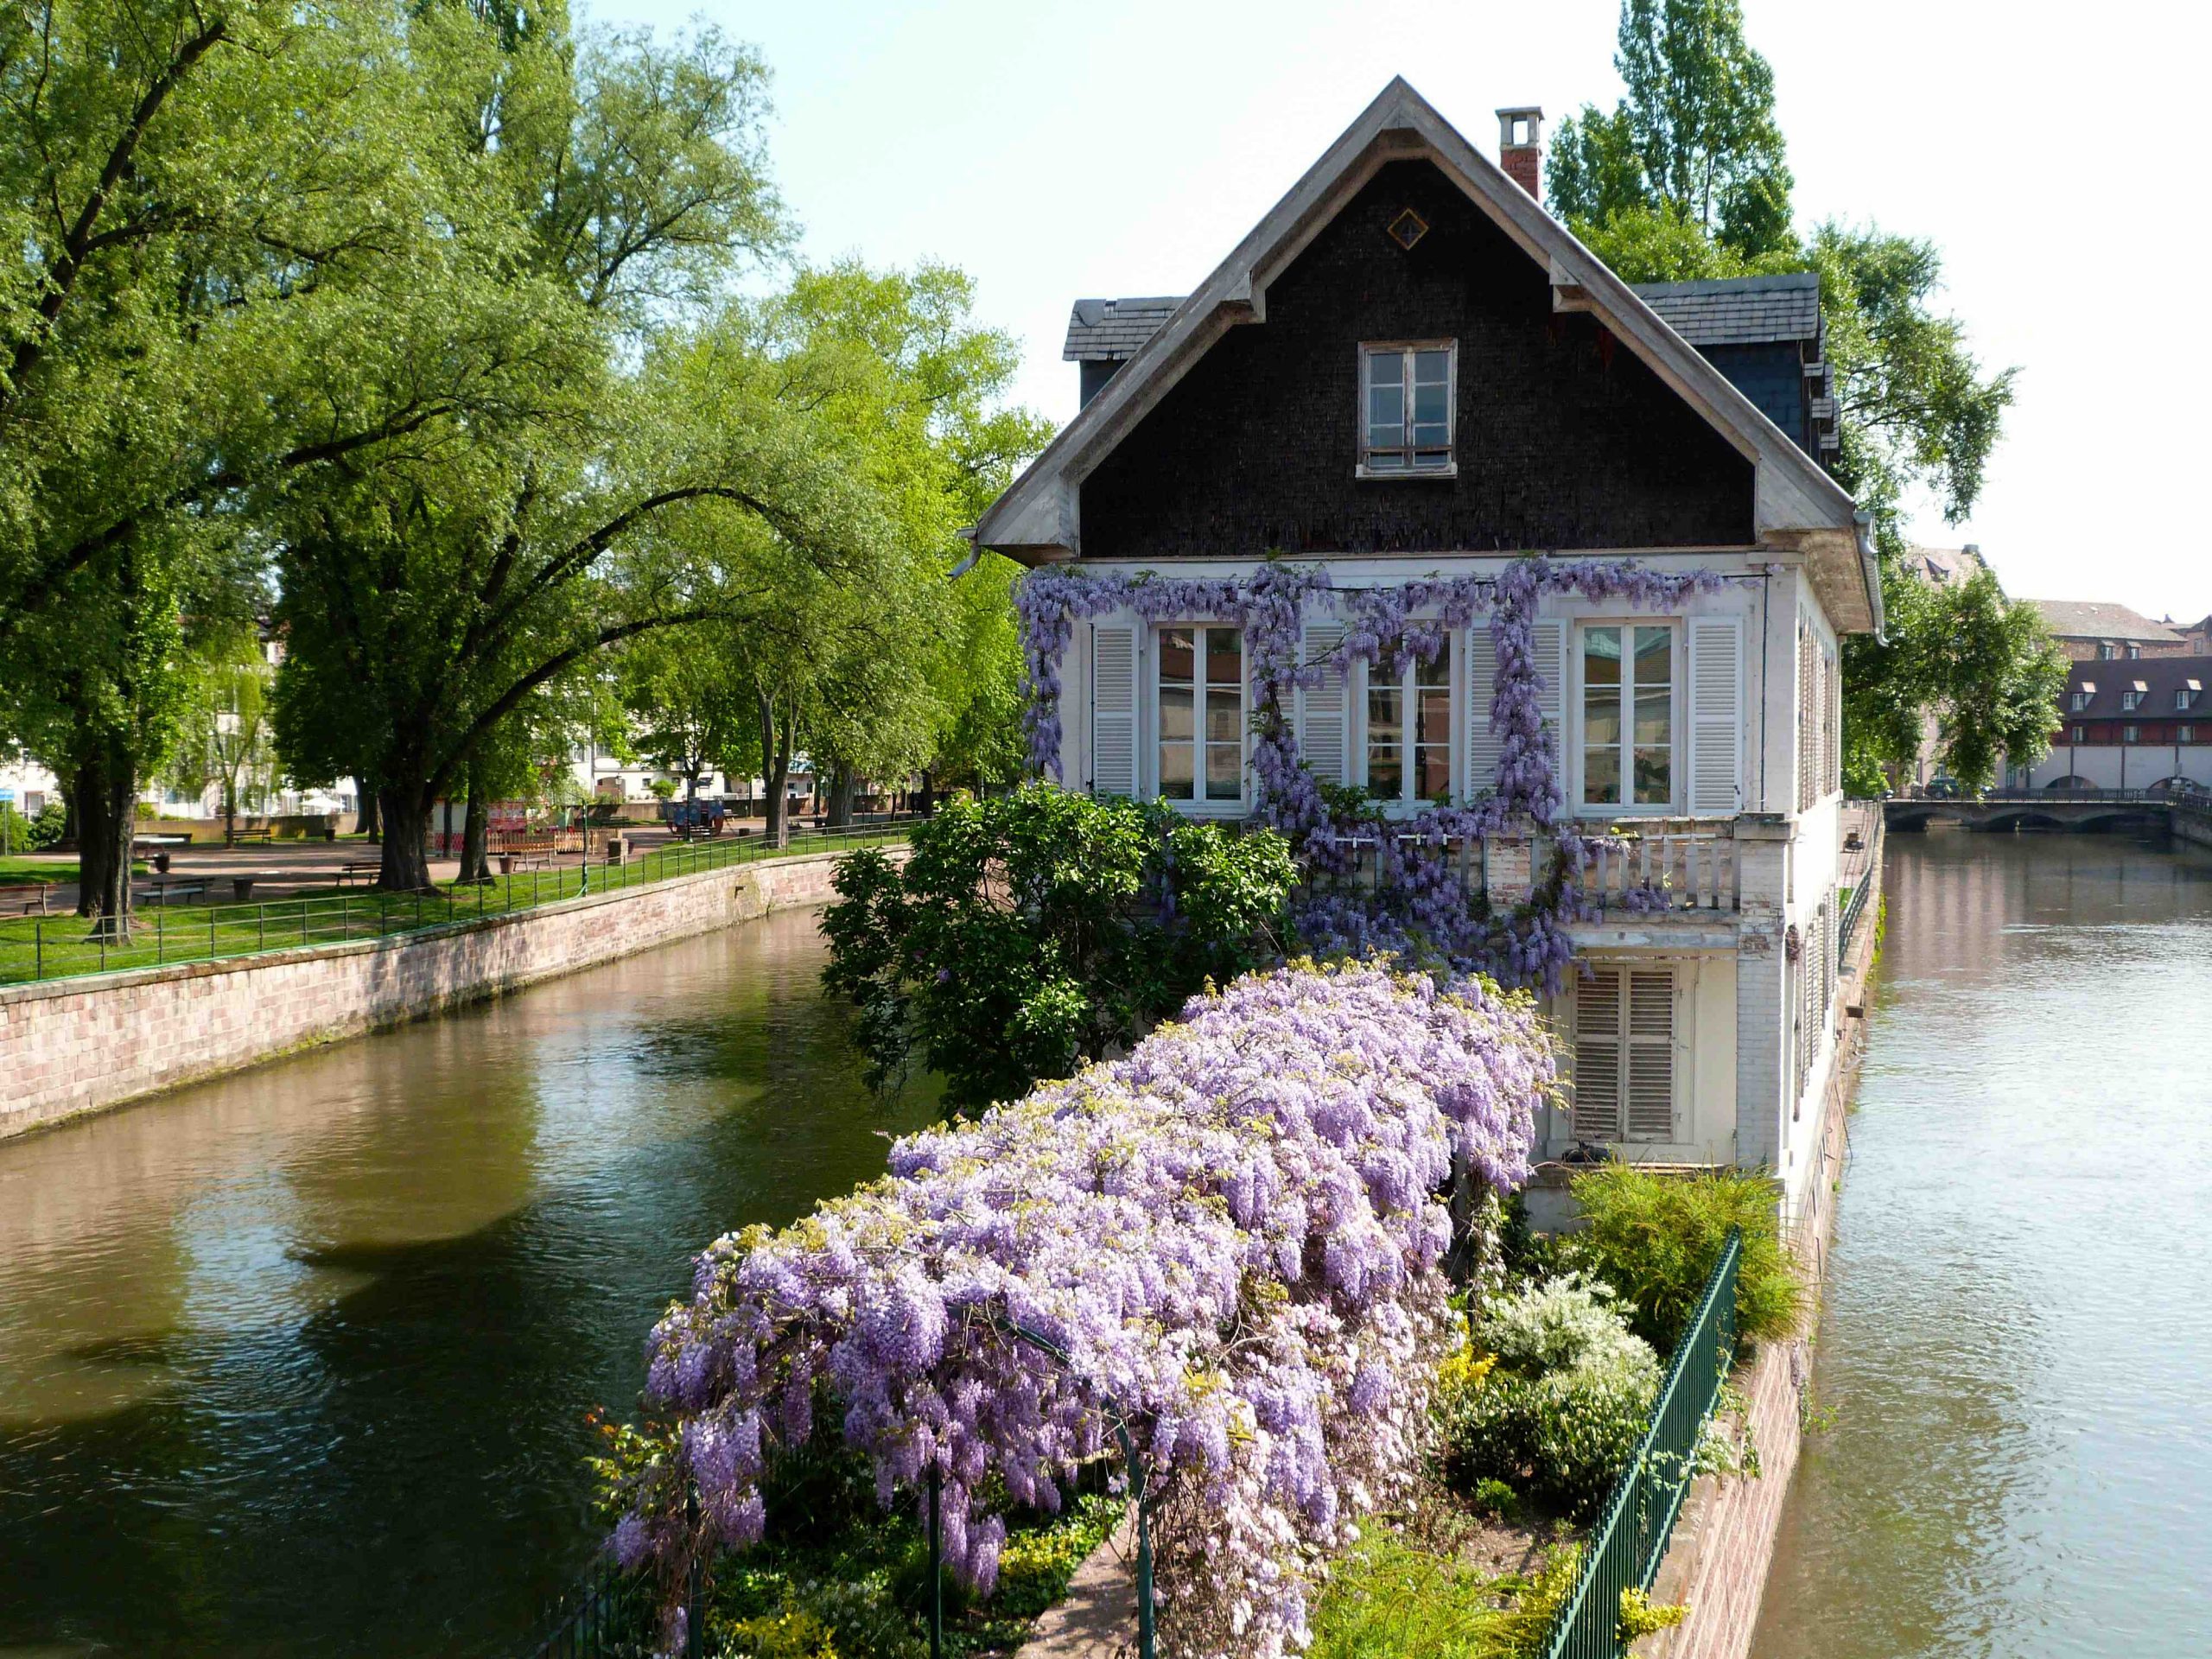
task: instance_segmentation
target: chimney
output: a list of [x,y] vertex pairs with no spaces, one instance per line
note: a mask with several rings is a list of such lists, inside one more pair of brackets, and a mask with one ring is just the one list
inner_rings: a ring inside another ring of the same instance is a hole
[[1497,109],[1500,124],[1500,162],[1503,170],[1534,198],[1541,201],[1541,109],[1535,105]]

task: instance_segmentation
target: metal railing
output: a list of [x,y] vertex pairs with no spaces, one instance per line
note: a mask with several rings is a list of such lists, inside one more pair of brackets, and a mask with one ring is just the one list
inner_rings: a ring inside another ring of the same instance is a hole
[[743,863],[881,845],[904,838],[911,825],[896,823],[832,830],[792,832],[782,849],[764,838],[679,842],[626,861],[517,869],[480,883],[450,885],[402,893],[344,889],[268,901],[208,906],[169,904],[158,888],[156,903],[138,912],[129,939],[111,939],[94,922],[72,914],[0,920],[0,985],[234,957],[366,939],[467,923],[595,893],[652,885]]
[[1840,971],[1847,965],[1855,931],[1873,892],[1875,878],[1881,863],[1880,854],[1886,823],[1878,810],[1865,814],[1871,841],[1863,852],[1863,866],[1843,905],[1836,932],[1837,961]]
[[[602,1555],[594,1567],[556,1602],[549,1617],[547,1633],[530,1649],[531,1659],[654,1659],[661,1646],[653,1581],[649,1575],[624,1570],[608,1555]],[[687,1616],[687,1647],[693,1655],[703,1650],[703,1632],[696,1607]]]
[[1678,1342],[1646,1432],[1617,1480],[1580,1558],[1575,1582],[1541,1650],[1542,1659],[1618,1659],[1622,1595],[1631,1588],[1649,1592],[1663,1559],[1682,1500],[1694,1475],[1697,1446],[1732,1361],[1736,1343],[1736,1285],[1741,1251],[1741,1230],[1732,1228],[1694,1314]]

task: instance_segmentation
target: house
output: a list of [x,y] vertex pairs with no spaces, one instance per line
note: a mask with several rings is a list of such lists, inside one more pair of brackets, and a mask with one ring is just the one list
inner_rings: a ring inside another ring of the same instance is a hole
[[2050,753],[2032,768],[2015,768],[2007,781],[2013,786],[2050,790],[2151,788],[2183,780],[2212,787],[2212,702],[2205,693],[2212,683],[2212,654],[2076,661],[2060,699],[2058,722]]
[[2167,626],[2175,627],[2183,639],[2188,655],[2212,655],[2212,614],[2209,614],[2195,622],[2184,625],[2175,625],[2168,621]]
[[[1597,861],[1570,943],[1588,971],[1566,975],[1550,1005],[1574,1052],[1572,1105],[1545,1113],[1543,1154],[1602,1147],[1657,1163],[1769,1167],[1796,1214],[1817,1176],[1834,1027],[1841,818],[1839,637],[1881,627],[1880,582],[1866,519],[1828,471],[1834,416],[1809,277],[1630,288],[1538,205],[1541,111],[1501,111],[1501,162],[1482,156],[1404,80],[1395,80],[1188,296],[1077,302],[1067,336],[1084,397],[1074,419],[982,517],[972,537],[1033,568],[1036,592],[1103,594],[1102,608],[1042,606],[1057,694],[1032,730],[1066,786],[1166,799],[1192,816],[1243,818],[1293,785],[1261,778],[1282,739],[1254,730],[1254,712],[1276,707],[1313,778],[1363,790],[1410,824],[1466,823],[1531,789],[1519,696],[1534,696],[1552,755],[1561,835],[1624,824],[1637,839]],[[1553,839],[1525,818],[1459,836],[1460,869],[1503,912],[1531,899]],[[1286,570],[1320,572],[1327,588],[1299,588],[1300,683],[1287,709],[1272,689],[1281,620],[1250,598]],[[1406,640],[1444,639],[1432,659],[1367,649],[1360,630],[1380,615]],[[1511,632],[1465,612],[1475,592],[1503,617],[1519,574],[1542,571]]]
[[2088,661],[2183,656],[2190,651],[2189,641],[2176,628],[2147,618],[2125,606],[2107,601],[2030,601],[2042,613],[2050,632],[2072,660]]

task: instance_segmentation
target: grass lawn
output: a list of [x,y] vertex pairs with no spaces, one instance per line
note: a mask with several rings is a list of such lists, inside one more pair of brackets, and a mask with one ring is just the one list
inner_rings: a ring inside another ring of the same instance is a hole
[[[36,881],[71,883],[77,881],[80,867],[75,857],[53,857],[35,855],[0,856],[0,885]],[[147,868],[142,860],[132,864],[133,874],[144,874]]]
[[[522,910],[580,896],[585,873],[572,862],[562,868],[519,871],[478,887],[444,884],[420,893],[381,893],[365,887],[318,890],[241,904],[227,902],[228,880],[216,877],[202,897],[137,908],[130,942],[118,945],[93,937],[88,922],[73,915],[0,917],[0,983],[233,957],[265,950],[372,938]],[[764,839],[673,845],[615,868],[594,863],[589,870],[589,890],[598,893],[756,861],[776,853]],[[848,849],[895,839],[880,833],[812,836],[793,853]],[[172,871],[171,880],[189,880],[188,872]]]

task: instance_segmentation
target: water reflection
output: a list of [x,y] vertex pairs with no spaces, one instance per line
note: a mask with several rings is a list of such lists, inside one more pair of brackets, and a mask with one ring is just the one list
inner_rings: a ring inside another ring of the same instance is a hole
[[2073,1658],[2212,1651],[2212,1528],[2201,1505],[2212,1471],[2212,1084],[2203,1043],[2212,975],[2212,857],[2113,837],[1942,836],[1892,838],[1887,946],[1874,1002],[1815,1381],[1835,1427],[1808,1441],[1754,1649],[1759,1659]]
[[587,1546],[584,1409],[635,1397],[642,1333],[713,1232],[753,1219],[778,1223],[881,1170],[884,1135],[931,1116],[923,1096],[881,1108],[860,1090],[841,1014],[818,999],[814,918],[794,913],[590,972],[480,1009],[288,1061],[0,1148],[0,1654],[345,1655],[504,1654]]

